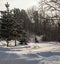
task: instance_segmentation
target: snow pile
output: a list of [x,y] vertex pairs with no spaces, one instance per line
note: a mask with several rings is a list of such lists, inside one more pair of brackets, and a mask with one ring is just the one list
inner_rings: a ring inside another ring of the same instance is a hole
[[[45,43],[28,43],[28,45],[20,45],[16,44],[18,45],[14,47],[15,46],[10,47],[6,47],[6,45],[3,45],[5,46],[2,45],[7,43],[3,41],[1,42],[0,43],[0,64],[60,64],[60,43],[51,42]],[[11,41],[12,45],[13,43],[12,42],[14,41]],[[2,42],[3,42],[3,43],[2,44]],[[18,43],[18,42],[17,41],[17,43]]]

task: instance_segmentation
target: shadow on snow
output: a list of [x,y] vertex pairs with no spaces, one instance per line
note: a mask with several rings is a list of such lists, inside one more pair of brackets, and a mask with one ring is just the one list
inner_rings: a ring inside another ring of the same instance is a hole
[[48,51],[50,52],[46,52],[36,53],[39,55],[45,57],[56,56],[54,55],[60,56],[60,52],[52,52]]

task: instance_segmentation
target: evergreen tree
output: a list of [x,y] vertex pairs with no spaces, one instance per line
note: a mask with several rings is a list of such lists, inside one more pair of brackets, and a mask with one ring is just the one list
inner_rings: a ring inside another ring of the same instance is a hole
[[[20,10],[15,8],[13,10],[9,10],[9,4],[8,3],[5,5],[7,9],[6,11],[1,11],[2,17],[1,16],[2,21],[1,28],[1,37],[7,41],[7,47],[9,44],[9,40],[13,39],[14,41],[15,39],[15,47],[16,45],[16,40],[20,41],[20,42],[23,44],[27,44],[26,41],[26,37],[27,39],[26,34],[26,33],[23,27],[24,27],[24,23],[26,22],[24,22],[26,18],[25,15],[26,17],[26,13],[23,17],[24,12],[23,15],[21,11],[20,13]],[[22,43],[21,41],[25,41],[23,42]],[[25,18],[24,19],[24,17],[25,17]]]
[[[14,16],[14,20],[13,31],[12,31],[15,41],[15,47],[16,45],[16,40],[20,41],[22,45],[23,44],[28,44],[26,42],[26,38],[28,38],[24,35],[26,35],[26,33],[24,29],[24,17],[22,13],[21,13],[19,9],[15,8],[14,8],[13,12],[14,14],[13,18]],[[25,40],[24,41],[24,42],[21,41]]]
[[9,11],[9,4],[8,3],[5,5],[7,9],[7,11],[3,11],[1,12],[2,16],[2,20],[1,29],[1,34],[2,38],[6,40],[7,42],[7,47],[9,43],[8,41],[11,40],[11,33],[13,25],[13,22],[11,21],[13,21],[11,13]]
[[12,30],[15,41],[15,47],[16,45],[16,40],[20,40],[21,38],[21,36],[23,28],[23,20],[21,19],[21,15],[20,10],[15,8],[13,11],[14,15],[14,20],[13,31]]

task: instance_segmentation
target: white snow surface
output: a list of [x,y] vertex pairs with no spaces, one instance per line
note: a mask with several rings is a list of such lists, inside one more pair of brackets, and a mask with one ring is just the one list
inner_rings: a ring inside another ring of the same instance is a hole
[[6,42],[5,41],[1,41],[0,44],[0,64],[60,64],[60,43],[56,42],[47,42],[33,43],[28,43],[28,45],[18,45],[19,42],[17,40],[17,46],[14,46],[14,41],[10,41],[9,47],[6,46]]

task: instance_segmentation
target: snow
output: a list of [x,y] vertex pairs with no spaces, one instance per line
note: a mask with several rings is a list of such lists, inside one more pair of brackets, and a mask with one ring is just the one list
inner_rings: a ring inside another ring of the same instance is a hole
[[0,64],[60,64],[60,43],[56,42],[44,42],[40,43],[42,42],[38,43],[28,43],[28,45],[18,45],[19,43],[17,40],[17,46],[14,46],[14,41],[13,40],[9,42],[11,43],[9,45],[11,46],[7,47],[6,45],[6,42],[5,41],[1,41],[0,44]]

